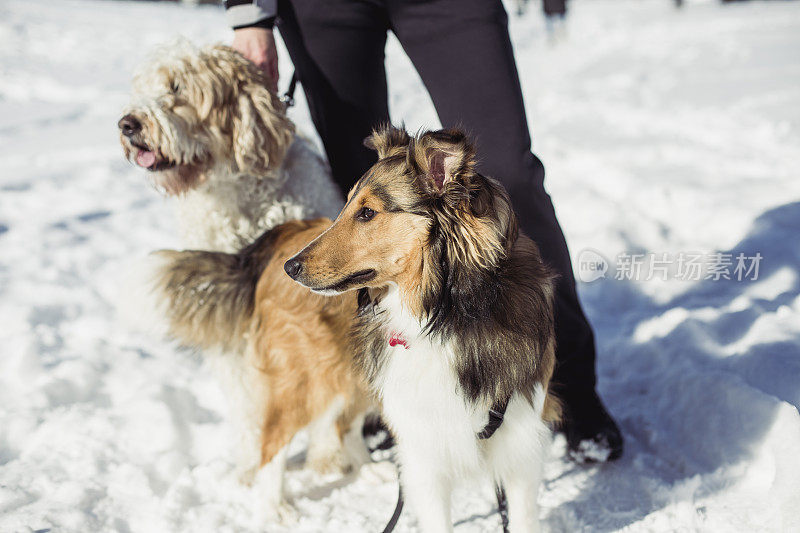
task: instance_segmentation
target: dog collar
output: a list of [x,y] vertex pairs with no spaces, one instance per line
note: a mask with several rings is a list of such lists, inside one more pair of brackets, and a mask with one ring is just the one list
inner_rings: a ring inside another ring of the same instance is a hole
[[392,331],[389,338],[389,346],[394,347],[399,345],[404,347],[405,349],[409,349],[409,343],[401,333],[394,331]]

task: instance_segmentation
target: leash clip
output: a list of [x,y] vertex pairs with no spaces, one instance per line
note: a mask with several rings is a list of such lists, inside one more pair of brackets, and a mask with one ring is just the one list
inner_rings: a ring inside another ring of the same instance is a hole
[[482,440],[489,439],[501,425],[504,419],[504,415],[505,407],[501,410],[499,409],[489,408],[489,420],[487,424],[477,436]]
[[294,98],[288,94],[284,94],[279,97],[280,101],[284,104],[284,106],[288,108],[294,106],[295,102]]
[[287,108],[293,107],[295,103],[294,96],[295,89],[298,81],[298,76],[296,70],[292,75],[289,86],[287,90],[284,94],[279,97],[279,99],[285,106]]

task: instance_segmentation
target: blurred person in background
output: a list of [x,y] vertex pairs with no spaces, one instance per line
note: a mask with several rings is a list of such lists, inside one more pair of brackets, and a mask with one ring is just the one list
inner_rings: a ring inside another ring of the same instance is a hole
[[[560,40],[566,39],[566,0],[542,0],[542,8],[545,18],[546,30],[549,44],[555,44]],[[517,9],[517,15],[521,17],[527,12],[530,0],[515,0],[515,4]]]
[[[566,0],[542,0],[542,4],[543,12],[547,18],[557,16],[563,17],[566,13]],[[521,16],[526,13],[530,0],[514,0],[517,7],[517,14]]]
[[[429,92],[443,127],[464,129],[476,141],[479,157],[478,172],[499,179],[509,192],[523,230],[538,244],[544,259],[559,276],[555,299],[556,309],[557,365],[552,383],[566,410],[562,429],[567,439],[570,457],[579,462],[615,460],[623,453],[621,433],[596,393],[595,344],[593,331],[580,305],[567,244],[544,186],[544,164],[531,151],[531,141],[517,69],[508,31],[508,17],[501,0],[227,0],[227,22],[235,29],[232,46],[271,75],[277,88],[278,63],[273,26],[278,26],[304,90],[314,125],[322,141],[336,182],[344,193],[377,161],[376,153],[362,144],[374,128],[390,122],[384,50],[388,30],[394,33],[414,65]],[[548,0],[545,5],[556,17],[565,14],[564,1]]]
[[567,32],[566,27],[566,0],[543,0],[542,5],[545,18],[546,28],[549,44],[557,44],[558,41],[565,40]]

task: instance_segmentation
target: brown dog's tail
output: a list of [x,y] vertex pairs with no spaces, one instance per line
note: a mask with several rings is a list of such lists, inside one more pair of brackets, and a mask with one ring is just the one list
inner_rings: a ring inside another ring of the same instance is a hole
[[271,255],[275,229],[262,235],[254,243],[234,254],[217,252],[160,250],[151,254],[150,282],[159,319],[166,320],[167,333],[182,344],[193,347],[237,352],[242,351],[254,311],[256,286]]

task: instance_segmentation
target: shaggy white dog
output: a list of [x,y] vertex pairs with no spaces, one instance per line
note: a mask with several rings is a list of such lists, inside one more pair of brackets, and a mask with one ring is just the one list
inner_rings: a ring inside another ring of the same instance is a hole
[[295,129],[277,95],[268,89],[269,84],[264,73],[230,47],[219,45],[197,48],[184,41],[160,49],[142,66],[133,81],[133,99],[119,123],[122,145],[129,160],[151,172],[152,183],[165,193],[177,197],[179,228],[184,245],[188,248],[232,252],[251,241],[265,230],[290,220],[321,216],[335,217],[342,205],[341,193],[332,181],[326,162],[309,141],[295,134]]
[[[198,48],[183,40],[158,50],[141,67],[133,81],[133,99],[118,123],[122,147],[129,161],[147,170],[154,186],[177,201],[178,226],[185,248],[234,253],[266,230],[290,220],[324,216],[334,218],[344,203],[332,179],[326,162],[309,141],[297,135],[281,101],[270,89],[265,74],[233,49],[220,45]],[[259,400],[247,383],[261,377],[257,369],[249,368],[242,353],[213,357],[229,397],[237,431],[236,447],[243,481],[251,483],[259,469],[259,419],[249,415]],[[335,425],[342,406],[332,405],[326,415],[311,425],[307,464],[319,471],[330,471],[355,466],[354,454],[363,460],[365,450],[342,450]],[[270,477],[266,491],[281,491],[283,470],[270,464],[257,477]],[[272,509],[258,509],[276,519],[293,514],[280,495],[272,495]]]

